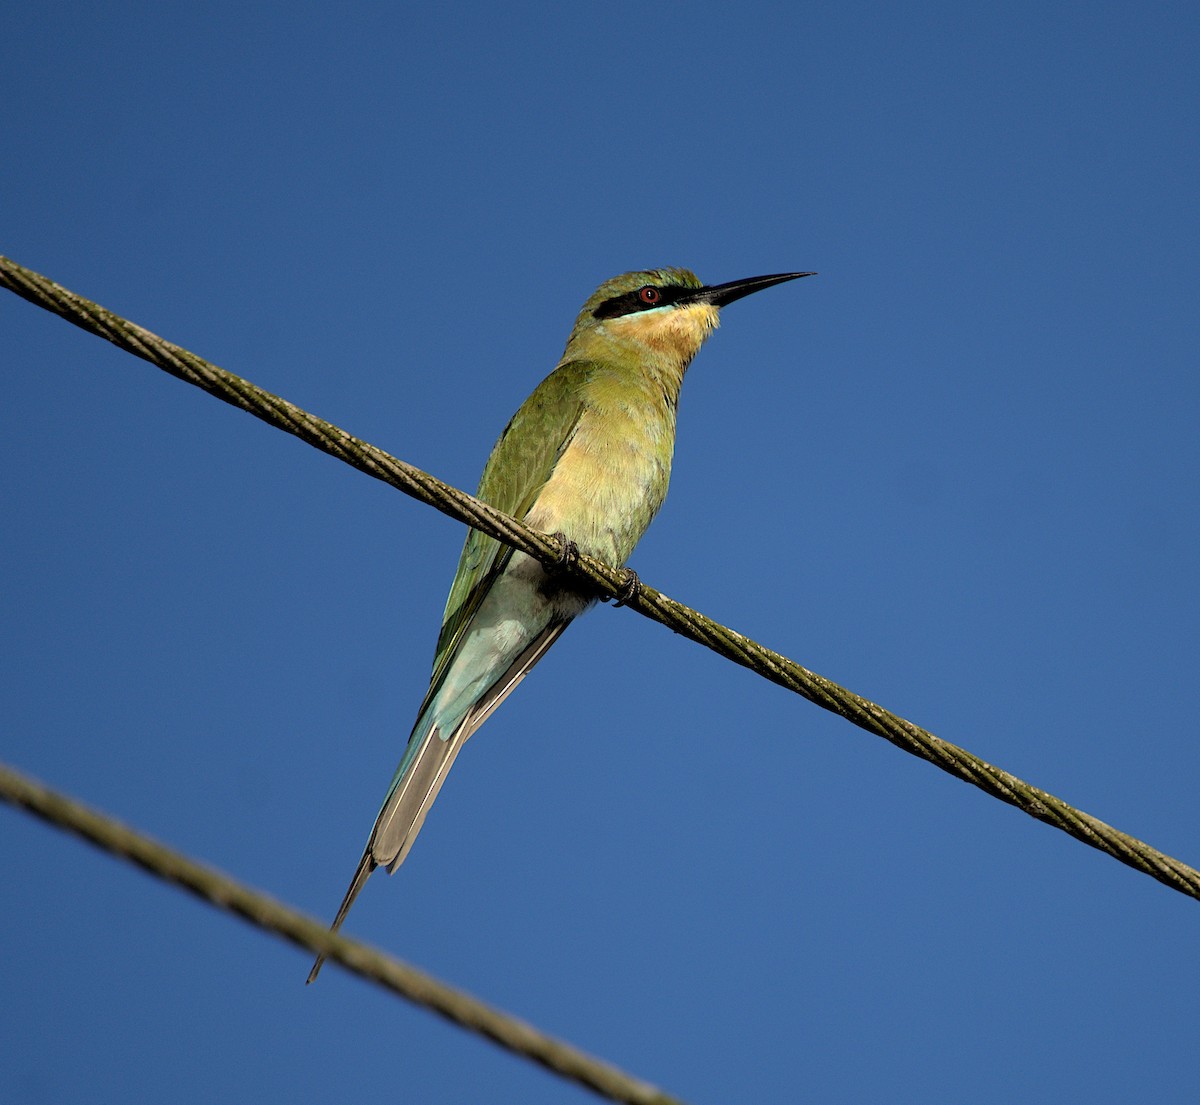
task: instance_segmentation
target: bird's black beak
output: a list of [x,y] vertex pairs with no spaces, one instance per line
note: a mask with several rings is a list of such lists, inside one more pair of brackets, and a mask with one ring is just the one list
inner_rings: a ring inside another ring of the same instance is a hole
[[696,290],[681,298],[677,303],[706,303],[721,308],[739,299],[774,285],[803,277],[817,275],[813,272],[800,272],[753,277],[714,286],[706,286]]

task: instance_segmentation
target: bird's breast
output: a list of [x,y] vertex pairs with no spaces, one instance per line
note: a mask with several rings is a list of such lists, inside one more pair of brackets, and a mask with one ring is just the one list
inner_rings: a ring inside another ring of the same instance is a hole
[[623,564],[661,506],[667,492],[674,442],[675,414],[673,405],[658,401],[648,392],[593,406],[584,412],[567,446],[526,518],[530,525],[545,532],[563,532],[585,552],[615,566]]

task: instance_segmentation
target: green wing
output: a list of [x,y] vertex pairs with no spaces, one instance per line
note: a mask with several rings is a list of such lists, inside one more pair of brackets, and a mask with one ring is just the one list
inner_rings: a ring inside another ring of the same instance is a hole
[[[509,422],[490,454],[476,497],[523,521],[574,434],[583,409],[582,386],[591,375],[591,365],[573,362],[561,365],[538,386]],[[513,549],[473,529],[468,534],[448,598],[435,656],[428,702],[438,685],[466,630],[488,590],[511,558]]]

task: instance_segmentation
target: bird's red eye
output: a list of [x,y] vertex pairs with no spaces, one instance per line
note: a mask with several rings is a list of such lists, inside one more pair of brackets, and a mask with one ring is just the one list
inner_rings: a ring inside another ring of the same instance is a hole
[[645,286],[639,290],[639,298],[642,303],[649,305],[657,304],[661,299],[661,293],[658,288],[651,286]]

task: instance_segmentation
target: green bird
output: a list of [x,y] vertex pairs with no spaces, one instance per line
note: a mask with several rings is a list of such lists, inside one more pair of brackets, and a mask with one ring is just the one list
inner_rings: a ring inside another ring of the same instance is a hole
[[[534,391],[505,427],[484,468],[477,497],[537,530],[562,536],[565,550],[578,550],[616,567],[622,567],[666,498],[672,461],[679,393],[686,369],[718,322],[719,309],[753,292],[813,273],[775,274],[707,287],[688,269],[668,268],[626,273],[602,284],[581,308],[558,366]],[[596,596],[526,555],[472,529],[468,535],[448,597],[429,686],[410,737],[331,930],[336,932],[372,872],[381,865],[391,873],[404,861],[461,747],[524,678],[574,618],[596,602]],[[315,980],[324,958],[318,958],[307,981]],[[630,572],[630,598],[638,581]]]

